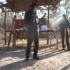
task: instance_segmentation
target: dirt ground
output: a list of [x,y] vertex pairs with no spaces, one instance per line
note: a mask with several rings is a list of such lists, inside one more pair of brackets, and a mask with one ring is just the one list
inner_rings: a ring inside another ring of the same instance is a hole
[[33,52],[33,49],[31,52],[29,61],[25,61],[25,49],[10,51],[0,51],[0,70],[70,70],[70,51],[62,50],[60,49],[62,49],[59,44],[59,49],[56,49],[57,45],[52,46],[48,45],[50,46],[46,46],[46,44],[43,40],[43,43],[41,40],[40,44],[41,42],[42,47],[39,48],[39,50],[38,54],[40,58],[40,60],[33,60],[32,58],[33,54],[32,56]]

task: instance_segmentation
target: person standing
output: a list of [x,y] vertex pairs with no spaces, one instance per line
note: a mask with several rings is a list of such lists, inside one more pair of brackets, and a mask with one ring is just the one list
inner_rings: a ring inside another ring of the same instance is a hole
[[26,55],[26,61],[30,60],[29,59],[29,54],[30,56],[32,42],[34,41],[34,50],[33,59],[35,59],[39,60],[40,59],[37,54],[38,53],[39,43],[38,35],[37,28],[36,17],[36,13],[35,9],[36,7],[36,3],[32,3],[29,7],[29,10],[25,12],[24,20],[27,25],[28,35],[27,42]]
[[[65,40],[67,46],[67,50],[70,50],[69,43],[69,38],[68,34],[69,22],[67,19],[65,13],[63,16],[62,14],[63,20],[62,22],[63,24],[60,24],[60,28],[62,28],[60,30],[62,42],[62,47],[64,51],[65,47],[64,40]],[[63,23],[63,22],[64,22],[65,23]]]

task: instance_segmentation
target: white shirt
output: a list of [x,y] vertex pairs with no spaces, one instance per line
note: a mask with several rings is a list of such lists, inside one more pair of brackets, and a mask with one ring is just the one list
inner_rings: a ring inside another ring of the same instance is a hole
[[41,31],[47,31],[47,25],[42,25],[41,27]]

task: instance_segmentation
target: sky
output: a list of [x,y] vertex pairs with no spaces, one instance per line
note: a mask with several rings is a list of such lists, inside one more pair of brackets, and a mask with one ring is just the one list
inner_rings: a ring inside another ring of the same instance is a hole
[[1,1],[2,1],[4,0],[0,0]]
[[[0,0],[0,2],[6,3],[6,0]],[[2,11],[0,8],[0,13]]]
[[0,2],[6,3],[6,0],[0,0]]

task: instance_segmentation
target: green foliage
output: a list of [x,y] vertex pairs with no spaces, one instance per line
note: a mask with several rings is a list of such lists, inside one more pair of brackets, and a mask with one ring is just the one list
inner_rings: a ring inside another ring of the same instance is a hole
[[0,44],[3,44],[4,42],[1,38],[0,40]]
[[[12,21],[13,23],[12,16],[12,15],[9,16],[8,12],[6,15],[6,29],[9,30],[11,29]],[[3,28],[5,27],[4,22],[5,24],[5,19],[4,21],[5,17],[5,13],[0,13],[0,27],[4,27]]]
[[65,4],[66,4],[70,2],[70,0],[65,0]]

